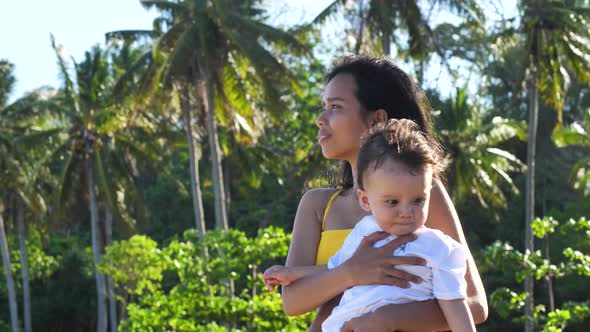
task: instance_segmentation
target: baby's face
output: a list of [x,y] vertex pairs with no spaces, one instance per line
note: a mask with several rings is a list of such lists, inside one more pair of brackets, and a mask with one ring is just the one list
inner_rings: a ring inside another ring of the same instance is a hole
[[381,228],[388,233],[399,236],[411,233],[420,228],[424,225],[428,215],[429,200],[432,182],[432,171],[430,167],[420,171],[411,171],[402,163],[394,161],[386,161],[382,166],[373,171],[369,170],[364,177],[365,191],[359,190],[359,199],[362,207],[373,214]]

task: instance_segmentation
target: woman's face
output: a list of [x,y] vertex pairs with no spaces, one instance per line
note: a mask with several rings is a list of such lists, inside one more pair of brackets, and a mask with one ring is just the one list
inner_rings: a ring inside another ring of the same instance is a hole
[[316,121],[318,128],[318,141],[321,146],[323,155],[329,159],[345,160],[355,164],[360,147],[360,137],[369,127],[363,118],[361,112],[361,104],[355,95],[356,85],[354,78],[349,74],[343,73],[337,75],[330,80],[325,89],[323,99],[324,105],[324,109]]

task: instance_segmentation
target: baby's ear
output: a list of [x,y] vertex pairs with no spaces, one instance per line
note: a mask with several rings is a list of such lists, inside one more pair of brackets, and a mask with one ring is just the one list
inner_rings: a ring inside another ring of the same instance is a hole
[[364,210],[367,212],[371,212],[370,206],[367,194],[363,190],[359,189],[358,188],[357,193],[359,200],[359,202],[363,210]]

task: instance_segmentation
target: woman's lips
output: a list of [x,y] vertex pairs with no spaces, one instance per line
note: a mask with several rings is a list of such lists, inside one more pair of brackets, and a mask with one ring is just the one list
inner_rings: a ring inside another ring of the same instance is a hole
[[324,142],[330,138],[332,136],[330,135],[319,135],[318,138],[318,142],[320,143]]

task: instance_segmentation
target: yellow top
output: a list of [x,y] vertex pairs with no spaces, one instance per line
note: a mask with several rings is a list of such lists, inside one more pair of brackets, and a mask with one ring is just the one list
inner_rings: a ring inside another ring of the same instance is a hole
[[341,247],[345,239],[352,230],[353,229],[331,230],[324,230],[325,222],[330,208],[338,195],[343,192],[343,189],[338,189],[333,195],[329,201],[325,209],[322,221],[322,228],[320,241],[318,247],[316,259],[316,265],[322,265],[327,264],[329,258],[335,254]]

